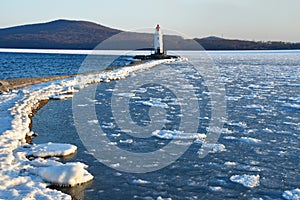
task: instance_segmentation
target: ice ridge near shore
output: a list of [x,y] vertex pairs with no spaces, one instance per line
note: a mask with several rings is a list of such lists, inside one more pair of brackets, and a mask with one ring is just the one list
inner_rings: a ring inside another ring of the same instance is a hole
[[[106,72],[102,72],[98,74],[82,75],[75,77],[28,86],[23,88],[4,93],[0,95],[0,166],[0,199],[10,199],[14,198],[23,199],[34,199],[38,198],[49,199],[71,199],[70,196],[59,191],[46,188],[50,184],[54,184],[67,186],[71,186],[89,181],[94,177],[86,170],[86,165],[82,163],[69,163],[63,164],[55,160],[40,158],[51,156],[64,156],[75,152],[77,148],[73,145],[69,144],[56,144],[52,143],[36,145],[28,145],[25,140],[25,136],[33,134],[29,127],[31,120],[32,110],[38,108],[40,101],[55,98],[62,99],[66,97],[72,97],[72,95],[89,84],[126,78],[130,73],[141,70],[145,70],[163,63],[175,61],[177,59],[159,60],[149,61],[145,63],[126,67]],[[34,158],[28,160],[28,156]]]

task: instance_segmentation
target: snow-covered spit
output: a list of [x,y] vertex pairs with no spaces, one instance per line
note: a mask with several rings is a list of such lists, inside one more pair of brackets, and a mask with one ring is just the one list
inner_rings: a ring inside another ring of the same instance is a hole
[[80,75],[76,77],[34,85],[4,93],[0,95],[0,170],[0,199],[71,199],[70,196],[59,191],[47,188],[48,185],[53,184],[65,186],[71,186],[83,183],[92,180],[93,176],[86,170],[88,166],[82,163],[69,163],[63,164],[53,157],[58,156],[63,156],[75,153],[78,147],[70,144],[57,144],[53,143],[34,145],[27,144],[24,137],[33,135],[29,127],[31,121],[30,117],[33,110],[39,107],[40,101],[47,100],[51,98],[60,99],[72,97],[72,95],[89,84],[121,79],[129,76],[132,72],[149,69],[159,64],[176,61],[176,59],[161,60],[149,61],[145,63],[126,67],[110,71],[87,75]]

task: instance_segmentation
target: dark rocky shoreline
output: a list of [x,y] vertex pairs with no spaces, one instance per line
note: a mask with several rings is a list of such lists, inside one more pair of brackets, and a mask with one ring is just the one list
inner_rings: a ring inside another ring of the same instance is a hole
[[138,55],[134,56],[134,59],[139,59],[143,61],[152,60],[167,59],[175,59],[180,57],[175,55],[159,54],[152,54],[150,55]]

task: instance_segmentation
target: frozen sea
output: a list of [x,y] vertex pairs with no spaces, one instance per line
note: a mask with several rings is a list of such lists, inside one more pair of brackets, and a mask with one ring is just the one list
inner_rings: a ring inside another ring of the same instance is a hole
[[[58,101],[52,100],[37,112],[33,119],[33,131],[39,134],[32,143],[59,142],[71,143],[78,147],[77,154],[71,157],[61,158],[62,161],[79,161],[89,165],[88,171],[95,176],[93,181],[73,188],[56,188],[72,195],[76,199],[237,199],[299,199],[300,175],[300,51],[258,51],[240,52],[208,52],[209,57],[213,60],[218,69],[218,77],[210,77],[212,81],[221,82],[224,87],[225,94],[226,114],[222,131],[217,143],[208,155],[203,158],[199,155],[199,150],[204,143],[201,139],[193,138],[193,142],[182,156],[171,164],[163,168],[152,172],[135,174],[116,170],[98,161],[84,145],[78,135],[75,125],[72,107],[72,99]],[[129,124],[133,122],[141,126],[146,126],[150,121],[148,112],[150,107],[157,107],[166,111],[166,116],[164,129],[174,131],[179,127],[184,115],[191,114],[181,112],[181,107],[176,102],[176,94],[161,84],[149,84],[126,93],[122,93],[115,89],[116,84],[122,84],[123,80],[98,84],[94,101],[98,121],[87,121],[86,123],[97,123],[102,129],[109,140],[121,149],[139,153],[155,151],[169,144],[172,139],[172,134],[160,135],[154,135],[148,138],[136,138],[128,134],[129,130],[122,130],[117,124],[111,109],[111,96],[120,96],[129,98],[129,108],[131,116],[128,120]],[[0,79],[23,77],[32,77],[75,74],[86,56],[65,54],[0,53],[0,66],[1,72]],[[180,83],[185,79],[190,81],[190,86],[196,88],[196,99],[200,112],[198,117],[197,134],[206,134],[212,115],[211,92],[206,84],[206,77],[199,72],[193,71],[190,63],[174,63],[166,65],[177,71],[168,75],[162,73],[154,75],[163,79],[171,76]],[[195,63],[202,65],[209,65],[203,57],[194,52],[189,55]],[[110,61],[112,57],[104,54],[101,58],[106,66]],[[136,73],[136,77],[144,74],[158,71],[152,70]],[[190,89],[186,86],[178,88]],[[185,76],[175,76],[179,73]],[[94,134],[92,129],[89,134]]]

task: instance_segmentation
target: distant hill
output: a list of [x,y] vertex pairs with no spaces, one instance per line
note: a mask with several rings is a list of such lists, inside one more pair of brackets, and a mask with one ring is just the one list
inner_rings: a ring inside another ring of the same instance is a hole
[[202,40],[210,41],[211,40],[215,41],[220,40],[224,40],[224,38],[222,38],[214,36],[210,36],[208,37],[202,38]]
[[92,49],[99,43],[104,40],[122,31],[100,25],[90,22],[82,21],[60,20],[50,22],[37,24],[33,24],[13,27],[10,28],[0,29],[0,48],[21,48],[64,49]]
[[[0,48],[18,48],[41,49],[93,49],[100,43],[114,35],[115,41],[111,40],[107,46],[103,45],[103,48],[110,49],[153,49],[153,34],[142,33],[124,32],[120,30],[114,29],[94,23],[85,21],[62,20],[62,19],[45,23],[33,24],[0,29]],[[166,35],[164,38],[164,45],[166,49],[175,50],[199,50],[199,43],[207,50],[270,50],[293,49],[300,49],[300,43],[270,42],[261,42],[238,40],[230,40],[213,36],[202,38],[197,38],[193,40],[189,39],[185,39],[179,36],[173,35]]]
[[283,50],[300,49],[300,43],[275,42],[273,41],[264,42],[260,41],[259,42],[255,41],[238,40],[234,39],[233,40],[215,37],[214,36],[210,36],[210,37],[200,39],[196,38],[195,40],[200,44],[202,45],[204,49],[209,50]]

